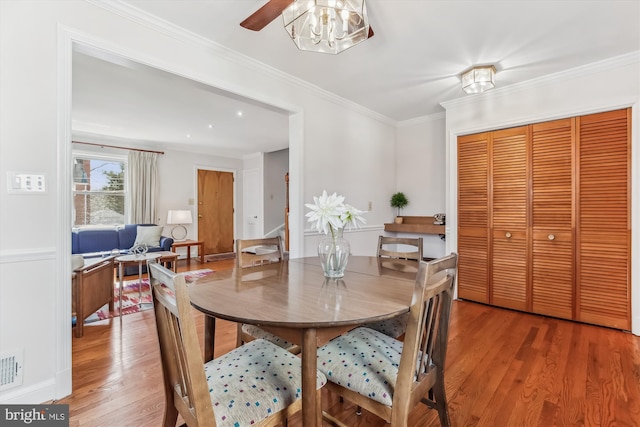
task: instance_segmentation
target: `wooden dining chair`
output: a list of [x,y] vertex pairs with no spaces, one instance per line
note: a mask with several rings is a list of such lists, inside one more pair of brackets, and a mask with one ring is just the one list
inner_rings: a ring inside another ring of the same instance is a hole
[[[266,340],[257,339],[205,364],[203,360],[184,275],[175,273],[153,261],[149,266],[149,270],[162,365],[165,393],[164,427],[175,427],[178,415],[182,416],[187,426],[195,427],[273,426],[284,422],[301,408],[300,390],[302,386],[301,359]],[[327,381],[322,373],[317,372],[317,397],[319,402],[321,388]]]
[[[265,264],[281,262],[284,258],[284,253],[280,236],[272,238],[252,239],[240,239],[236,240],[236,265],[240,268],[246,268],[253,267]],[[281,347],[294,354],[300,353],[301,347],[262,329],[258,326],[254,325],[238,323],[237,328],[237,347],[258,338],[267,340]]]
[[[409,412],[421,402],[438,411],[440,423],[443,427],[450,425],[445,392],[444,373],[450,312],[457,271],[457,254],[452,254],[429,262],[421,261],[414,290],[404,342],[399,341],[367,327],[360,327],[332,340],[318,350],[318,369],[324,373],[329,381],[327,386],[330,391],[334,392],[387,421],[393,427],[407,427]],[[325,419],[337,426],[344,425],[333,416],[325,414]]]
[[[415,261],[417,266],[419,261],[421,261],[423,256],[423,237],[413,238],[402,238],[379,236],[378,242],[377,255],[379,259],[400,259],[404,260]],[[408,318],[408,314],[404,314],[394,318],[367,324],[365,326],[383,333],[394,338],[399,338],[404,335]]]
[[249,239],[236,239],[236,265],[242,268],[260,265],[275,262],[279,262],[284,259],[284,253],[281,238],[279,236],[271,238]]
[[421,261],[423,257],[423,237],[413,238],[401,238],[395,237],[379,236],[378,242],[377,255],[378,257],[382,257],[398,259],[403,259]]

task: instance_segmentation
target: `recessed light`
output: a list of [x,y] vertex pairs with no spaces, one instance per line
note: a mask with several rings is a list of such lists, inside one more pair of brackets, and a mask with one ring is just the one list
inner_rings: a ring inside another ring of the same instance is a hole
[[242,117],[243,116],[243,112],[242,111],[238,111],[237,114],[238,117]]
[[189,138],[191,137],[190,134],[186,134],[186,137]]
[[213,127],[213,124],[209,124],[208,127],[210,129],[214,128]]

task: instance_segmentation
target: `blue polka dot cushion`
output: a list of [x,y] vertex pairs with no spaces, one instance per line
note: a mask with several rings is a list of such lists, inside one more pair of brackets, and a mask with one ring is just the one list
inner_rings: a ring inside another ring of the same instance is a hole
[[409,317],[409,313],[405,313],[401,315],[394,318],[382,321],[370,323],[363,325],[366,327],[380,332],[384,334],[394,338],[398,338],[402,336],[406,331],[407,322]]
[[[272,343],[261,339],[257,339],[241,346],[224,355],[205,364],[205,374],[218,427],[241,427],[250,426],[287,407],[301,397],[302,380],[301,375],[301,359]],[[321,388],[326,382],[325,376],[318,371],[317,378],[317,388]]]
[[403,343],[380,332],[364,327],[359,327],[331,341],[318,349],[318,370],[325,374],[328,380],[385,405],[392,406],[393,396],[403,345]]
[[271,342],[288,351],[291,351],[298,346],[269,332],[266,331],[257,326],[249,324],[242,324],[242,331],[257,339],[264,339]]

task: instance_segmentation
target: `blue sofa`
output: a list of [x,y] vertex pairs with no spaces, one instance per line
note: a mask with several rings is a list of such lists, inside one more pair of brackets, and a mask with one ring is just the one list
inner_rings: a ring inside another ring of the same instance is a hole
[[[138,226],[153,226],[156,224],[130,224],[122,226],[99,228],[84,228],[72,230],[72,254],[81,254],[85,259],[92,258],[105,257],[112,254],[112,250],[117,250],[119,254],[127,254],[129,250],[133,246],[136,239]],[[160,236],[159,246],[149,247],[149,252],[162,251],[170,251],[174,241],[171,237]],[[138,270],[137,266],[130,266],[125,269],[125,275],[132,275],[137,274]]]

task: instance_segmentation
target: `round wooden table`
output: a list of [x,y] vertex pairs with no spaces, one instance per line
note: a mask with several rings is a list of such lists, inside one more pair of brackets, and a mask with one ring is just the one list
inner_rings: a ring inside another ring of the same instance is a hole
[[350,257],[344,279],[328,279],[324,277],[318,257],[295,259],[257,267],[237,268],[212,274],[200,279],[189,287],[192,306],[205,314],[205,361],[212,360],[216,318],[256,325],[302,347],[302,414],[304,426],[321,426],[322,414],[316,401],[316,349],[332,338],[337,336],[358,325],[392,318],[409,311],[418,265],[416,261],[386,260],[374,257]]

